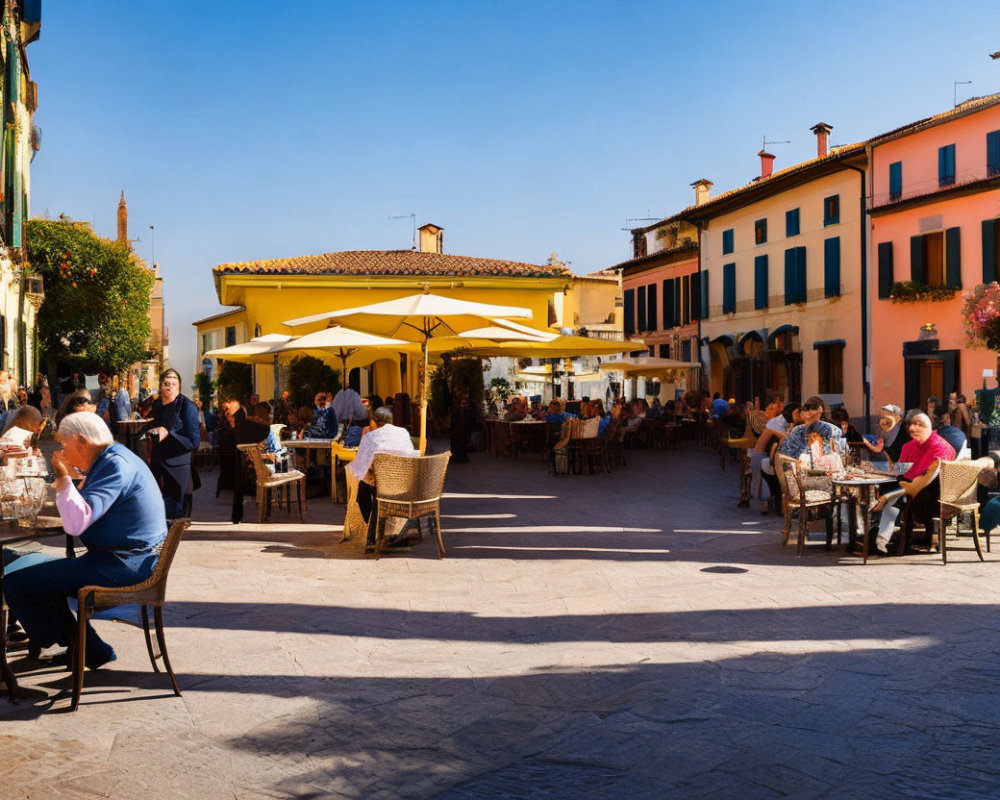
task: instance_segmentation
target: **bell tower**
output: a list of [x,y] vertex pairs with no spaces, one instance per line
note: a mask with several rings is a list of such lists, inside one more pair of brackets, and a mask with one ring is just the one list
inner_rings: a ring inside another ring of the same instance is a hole
[[117,211],[117,239],[118,243],[123,244],[130,248],[130,243],[128,237],[128,223],[127,219],[128,213],[123,189]]

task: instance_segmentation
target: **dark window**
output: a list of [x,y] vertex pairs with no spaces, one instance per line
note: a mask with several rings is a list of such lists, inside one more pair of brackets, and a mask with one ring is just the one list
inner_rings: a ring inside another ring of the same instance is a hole
[[1000,219],[990,219],[982,221],[982,279],[985,284],[998,280],[1000,276],[1000,247],[997,246],[1000,241]]
[[817,347],[818,373],[818,389],[821,394],[838,394],[843,393],[843,357],[844,345],[838,342]]
[[763,218],[755,221],[754,225],[755,235],[755,244],[759,245],[767,242],[767,219]]
[[637,322],[636,320],[637,331],[642,332],[649,330],[647,323],[647,317],[646,286],[639,286],[636,291],[636,302]]
[[728,229],[723,231],[722,238],[722,254],[728,254],[734,252],[734,229]]
[[806,276],[806,247],[800,247],[785,249],[785,305],[806,302],[807,297]]
[[684,339],[681,344],[682,356],[681,360],[688,362],[692,362],[692,344],[691,339]]
[[1000,174],[1000,130],[988,133],[986,138],[987,148],[987,172],[988,176],[995,176]]
[[670,344],[659,344],[659,358],[670,358]]
[[677,314],[674,302],[674,289],[673,287],[674,279],[667,279],[662,282],[663,302],[663,328],[670,329],[677,325]]
[[786,211],[786,237],[789,237],[799,235],[800,231],[800,210],[798,208]]
[[763,309],[768,307],[769,284],[768,277],[768,255],[755,256],[754,266],[755,286],[755,309]]
[[723,265],[723,313],[734,313],[736,310],[736,283],[735,262]]
[[824,226],[828,226],[840,223],[839,217],[840,211],[839,195],[833,195],[828,197],[824,198]]
[[691,303],[691,275],[685,275],[675,284],[677,293],[676,304],[679,309],[683,306],[683,311],[680,324],[689,324],[692,318]]
[[699,309],[700,319],[709,319],[708,309],[709,303],[709,273],[706,271],[701,271],[699,285]]
[[235,326],[230,326],[225,328],[225,346],[228,347],[236,345],[236,330]]
[[892,288],[894,283],[893,270],[893,246],[892,242],[883,242],[878,244],[878,297],[884,299],[890,297]]
[[949,186],[954,184],[956,176],[955,161],[955,145],[951,144],[938,148],[938,155],[939,186]]
[[902,166],[901,162],[894,162],[889,165],[889,201],[896,201],[902,198]]
[[647,320],[648,330],[658,330],[657,317],[657,288],[656,284],[650,284],[647,288]]
[[824,245],[824,294],[827,298],[840,296],[840,237],[833,237],[825,240]]
[[623,306],[623,329],[626,337],[632,336],[635,332],[635,321],[634,317],[635,297],[634,289],[624,289]]
[[961,288],[961,262],[960,229],[956,227],[943,231],[939,231],[911,237],[911,281],[931,286],[940,286],[945,285],[956,288]]

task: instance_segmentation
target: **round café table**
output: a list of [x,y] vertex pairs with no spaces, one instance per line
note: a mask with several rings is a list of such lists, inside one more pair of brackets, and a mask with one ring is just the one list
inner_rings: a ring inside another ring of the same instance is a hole
[[863,527],[862,552],[863,563],[866,564],[870,551],[870,540],[872,493],[880,486],[897,482],[897,478],[887,475],[867,474],[863,476],[853,476],[833,479],[832,483],[849,502],[849,549],[852,553],[858,538],[857,525],[855,509],[860,503],[862,513]]

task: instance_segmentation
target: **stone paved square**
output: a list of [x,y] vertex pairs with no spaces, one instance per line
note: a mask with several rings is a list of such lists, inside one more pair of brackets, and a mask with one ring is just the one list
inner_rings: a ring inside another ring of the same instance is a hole
[[979,563],[973,552],[952,552],[947,566],[934,554],[862,561],[813,537],[802,559],[780,543],[780,519],[736,507],[736,469],[721,472],[713,455],[683,448],[677,451],[627,451],[628,466],[605,476],[550,476],[534,458],[511,460],[480,454],[449,469],[443,520],[448,557],[438,562],[431,542],[375,561],[339,541],[344,507],[311,500],[305,525],[281,511],[266,525],[228,523],[228,496],[213,498],[216,473],[208,472],[171,574],[166,615],[168,646],[184,697],[175,699],[164,676],[151,673],[139,630],[98,622],[120,657],[106,669],[87,674],[80,710],[66,715],[68,674],[13,659],[26,693],[19,706],[0,701],[0,797],[14,798],[249,798],[982,797],[1000,793],[1000,769],[990,757],[1000,732],[1000,639],[996,627],[998,553]]

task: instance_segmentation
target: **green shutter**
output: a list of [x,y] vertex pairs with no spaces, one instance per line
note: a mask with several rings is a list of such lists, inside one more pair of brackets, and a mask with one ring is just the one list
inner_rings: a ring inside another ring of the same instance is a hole
[[769,291],[768,280],[768,255],[755,256],[754,265],[755,287],[755,309],[763,309],[768,307],[768,295]]
[[691,309],[690,293],[691,279],[691,275],[685,275],[681,278],[676,279],[675,284],[675,304],[678,310],[678,325],[684,325],[690,323],[692,314]]
[[982,221],[982,279],[983,283],[989,283],[997,280],[996,265],[996,249],[995,224],[996,220],[990,219]]
[[953,227],[945,231],[945,286],[962,289],[961,268],[960,227]]
[[796,249],[796,269],[797,273],[796,284],[798,292],[798,302],[803,303],[807,301],[807,276],[806,253],[806,247],[802,246]]
[[910,238],[911,266],[911,281],[915,283],[926,284],[927,278],[926,264],[924,258],[923,236],[917,235]]
[[840,237],[833,237],[825,240],[824,245],[824,293],[826,298],[840,296]]
[[893,269],[893,243],[891,242],[883,242],[878,244],[878,297],[884,299],[890,297],[894,282]]
[[901,162],[895,162],[889,165],[889,188],[890,200],[896,200],[900,199],[902,192],[902,166]]
[[796,248],[790,248],[785,250],[784,257],[785,305],[794,304],[798,295],[796,287],[796,279],[797,275],[796,264]]
[[995,176],[1000,173],[1000,130],[987,133],[987,172],[988,176]]
[[709,272],[706,270],[701,272],[700,281],[700,303],[701,319],[709,319]]

